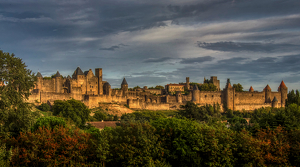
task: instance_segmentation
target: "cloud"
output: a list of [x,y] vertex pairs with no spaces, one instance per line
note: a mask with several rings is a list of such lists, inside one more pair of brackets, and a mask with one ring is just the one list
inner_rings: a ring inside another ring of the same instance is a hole
[[207,61],[211,61],[215,59],[214,58],[210,56],[203,56],[205,57],[190,58],[183,58],[179,63],[183,64],[187,64],[202,63]]
[[151,63],[164,62],[168,61],[172,59],[171,57],[163,57],[161,58],[149,58],[144,60],[143,63]]
[[254,42],[234,42],[230,41],[226,42],[220,41],[222,42],[209,43],[197,41],[197,43],[198,47],[210,50],[222,51],[227,52],[244,52],[242,51],[251,52],[285,52],[293,50],[300,50],[300,45],[288,44],[285,43],[281,44],[268,43]]
[[114,51],[121,48],[125,46],[129,46],[127,45],[120,43],[122,44],[112,46],[107,48],[100,48],[99,50],[113,51]]

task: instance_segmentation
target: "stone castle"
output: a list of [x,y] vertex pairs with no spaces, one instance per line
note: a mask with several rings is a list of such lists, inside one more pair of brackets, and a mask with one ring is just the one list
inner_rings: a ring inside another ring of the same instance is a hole
[[[29,102],[36,103],[45,103],[52,104],[56,100],[68,100],[72,98],[81,101],[90,108],[98,107],[100,103],[117,103],[126,104],[131,108],[135,109],[166,110],[179,109],[181,104],[182,105],[188,101],[192,101],[199,105],[212,104],[219,104],[233,110],[252,110],[263,107],[276,107],[274,108],[284,107],[287,96],[288,89],[283,81],[280,84],[276,92],[271,91],[271,89],[268,84],[261,93],[253,90],[252,85],[248,92],[238,92],[232,87],[229,79],[227,80],[227,84],[223,90],[220,89],[220,81],[214,76],[209,80],[217,87],[217,91],[200,91],[196,85],[193,86],[189,81],[189,77],[187,77],[185,83],[171,84],[166,85],[164,89],[149,89],[146,87],[133,90],[128,89],[128,84],[125,78],[124,78],[120,89],[112,89],[110,84],[102,79],[102,68],[95,68],[95,75],[92,70],[83,72],[79,67],[74,71],[73,75],[63,78],[58,71],[53,78],[43,77],[39,71],[37,74],[37,82],[29,98]],[[188,94],[183,94],[184,89],[188,91]]]

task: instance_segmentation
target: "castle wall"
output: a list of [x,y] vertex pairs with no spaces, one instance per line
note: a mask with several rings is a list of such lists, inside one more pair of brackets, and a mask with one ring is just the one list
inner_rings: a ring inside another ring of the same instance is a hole
[[41,89],[42,92],[55,92],[55,86],[54,88],[55,84],[55,79],[47,80],[48,79],[43,79]]
[[265,92],[235,92],[234,100],[235,104],[235,105],[240,104],[247,103],[260,104],[264,104],[265,102]]
[[191,101],[192,99],[192,93],[188,94],[190,95],[182,95],[182,102],[184,103],[188,101]]
[[235,110],[241,110],[239,111],[246,110],[250,110],[250,111],[264,107],[272,107],[271,103],[256,104],[250,103],[246,103],[242,104],[236,104],[235,106]]
[[155,110],[169,110],[170,108],[169,109],[169,104],[165,103],[151,103],[145,102],[140,99],[128,99],[127,101],[127,105],[128,104],[130,108],[136,109],[140,109]]
[[223,103],[222,98],[223,98],[222,95],[222,91],[200,91],[199,95],[200,99],[200,104],[212,104],[210,105],[217,104],[215,103],[221,104]]

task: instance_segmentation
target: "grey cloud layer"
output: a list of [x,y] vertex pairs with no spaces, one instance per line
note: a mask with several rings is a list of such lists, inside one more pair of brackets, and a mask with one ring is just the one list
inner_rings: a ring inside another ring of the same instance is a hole
[[244,51],[251,52],[285,52],[295,50],[299,51],[300,49],[300,45],[286,44],[263,43],[255,42],[250,43],[240,42],[230,42],[232,41],[224,42],[217,42],[213,43],[199,42],[198,40],[197,44],[200,48],[204,48],[205,49],[221,51],[232,52],[240,52]]
[[[210,0],[168,1],[106,0],[43,0],[39,1],[31,0],[16,0],[12,1],[0,0],[0,48],[6,51],[13,52],[24,60],[34,72],[41,68],[45,71],[74,69],[79,65],[86,69],[100,67],[116,75],[108,77],[112,85],[118,86],[123,74],[129,75],[128,82],[134,85],[145,85],[154,86],[161,83],[176,82],[187,76],[200,80],[204,76],[217,75],[221,78],[244,78],[249,75],[257,80],[274,77],[267,74],[286,75],[288,80],[294,83],[300,83],[299,79],[294,79],[299,75],[300,39],[300,1],[296,0]],[[133,37],[121,37],[123,33],[130,33]],[[157,38],[162,35],[164,39]],[[295,74],[293,78],[289,76]]]

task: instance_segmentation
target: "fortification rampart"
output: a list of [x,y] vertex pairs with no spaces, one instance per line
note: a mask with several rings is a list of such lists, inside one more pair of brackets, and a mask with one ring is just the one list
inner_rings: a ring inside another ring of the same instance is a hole
[[107,81],[103,81],[102,76],[102,68],[95,68],[95,76],[91,69],[84,72],[78,67],[73,73],[72,78],[70,76],[63,78],[58,71],[52,79],[44,79],[40,73],[37,74],[37,82],[28,101],[33,103],[37,102],[42,103],[52,102],[56,100],[67,100],[71,98],[82,101],[90,108],[97,107],[99,103],[105,102],[109,103],[113,102],[126,103],[133,108],[156,110],[166,110],[179,109],[181,105],[186,104],[186,102],[191,101],[199,105],[212,104],[219,104],[233,110],[251,110],[262,107],[284,107],[287,96],[287,88],[282,80],[277,92],[272,92],[268,84],[262,92],[255,92],[251,86],[248,92],[237,92],[231,85],[230,80],[228,80],[225,88],[221,91],[219,81],[215,76],[210,78],[210,82],[217,86],[217,91],[200,91],[196,85],[190,85],[189,77],[186,78],[186,83],[182,84],[175,84],[175,86],[185,87],[185,90],[189,91],[189,94],[185,95],[181,91],[171,92],[175,95],[170,95],[167,89],[162,90],[158,89],[149,89],[146,87],[133,90],[128,88],[128,84],[125,78],[123,79],[120,89],[111,89],[111,85]]

